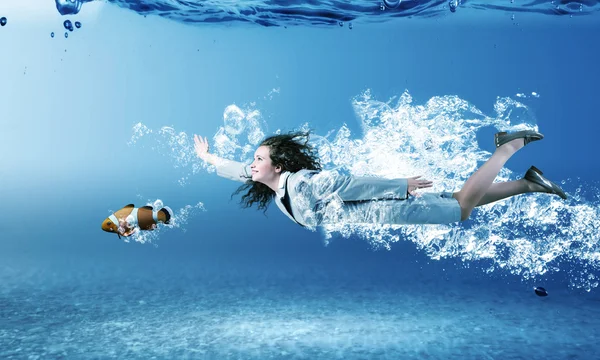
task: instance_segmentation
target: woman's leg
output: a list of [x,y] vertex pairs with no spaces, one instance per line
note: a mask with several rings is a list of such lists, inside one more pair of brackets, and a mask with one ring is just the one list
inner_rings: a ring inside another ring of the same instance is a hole
[[488,189],[484,195],[476,206],[476,207],[484,205],[498,201],[506,198],[525,193],[536,192],[530,185],[530,182],[524,179],[519,180],[506,182],[497,183],[493,183]]
[[[492,185],[494,180],[508,159],[517,151],[524,146],[524,139],[515,139],[497,148],[491,158],[487,161],[472,175],[467,180],[461,190],[452,195],[458,200],[461,208],[461,220],[467,220],[475,206],[481,205],[482,200]],[[488,199],[497,198],[498,194],[504,196],[505,193],[500,193],[493,191]]]
[[547,193],[547,189],[536,183],[527,180],[523,178],[518,180],[498,183],[493,183],[488,189],[482,198],[476,206],[476,207],[484,205],[520,194],[540,192]]

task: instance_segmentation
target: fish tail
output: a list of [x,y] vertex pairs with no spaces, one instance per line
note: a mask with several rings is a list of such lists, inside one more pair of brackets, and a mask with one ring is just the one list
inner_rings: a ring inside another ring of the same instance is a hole
[[173,211],[167,206],[165,206],[158,211],[162,213],[163,213],[165,217],[165,221],[164,222],[165,224],[169,224],[171,219],[174,215],[173,216]]

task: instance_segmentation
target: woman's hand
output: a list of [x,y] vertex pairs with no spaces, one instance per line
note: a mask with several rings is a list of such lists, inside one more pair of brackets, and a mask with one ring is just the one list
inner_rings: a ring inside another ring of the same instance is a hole
[[426,188],[432,187],[432,181],[424,180],[420,180],[418,179],[422,176],[417,176],[409,178],[408,179],[408,184],[407,191],[409,195],[415,196],[417,195],[416,191],[417,189]]
[[131,230],[130,225],[125,219],[118,219],[119,222],[118,231],[120,234],[126,236],[125,233],[126,233]]
[[197,135],[194,135],[194,139],[195,145],[194,144],[195,151],[198,157],[205,161],[208,161],[209,155],[209,146],[208,142],[206,138],[203,138]]
[[119,231],[120,235],[127,237],[132,235],[137,232],[138,228],[135,224],[131,224],[128,220],[119,219]]

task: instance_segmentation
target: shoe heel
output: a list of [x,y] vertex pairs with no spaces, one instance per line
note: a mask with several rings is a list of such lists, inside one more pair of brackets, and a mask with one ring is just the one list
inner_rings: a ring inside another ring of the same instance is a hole
[[494,136],[494,143],[496,147],[499,147],[499,141],[501,137],[506,135],[508,133],[506,132],[497,132]]
[[532,165],[531,167],[531,171],[532,170],[541,175],[543,175],[543,172],[539,169],[536,167]]

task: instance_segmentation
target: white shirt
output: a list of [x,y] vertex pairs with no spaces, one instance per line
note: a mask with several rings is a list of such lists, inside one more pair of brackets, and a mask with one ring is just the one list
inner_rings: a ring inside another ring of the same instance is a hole
[[288,177],[290,176],[291,172],[287,171],[284,171],[280,176],[277,193],[278,197],[280,198],[284,197],[286,192],[285,188],[285,184]]

